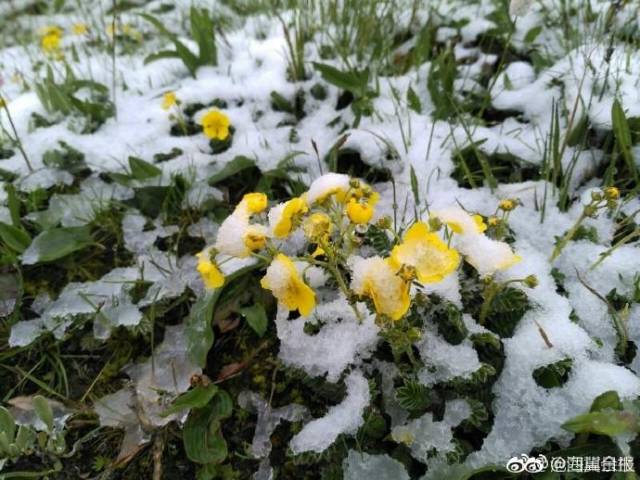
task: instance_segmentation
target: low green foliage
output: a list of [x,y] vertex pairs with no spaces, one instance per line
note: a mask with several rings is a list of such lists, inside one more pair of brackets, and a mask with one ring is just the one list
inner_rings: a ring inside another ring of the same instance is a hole
[[191,34],[198,47],[198,55],[194,54],[179,38],[176,34],[170,32],[159,19],[149,14],[141,13],[140,16],[153,25],[163,37],[172,42],[174,46],[174,50],[163,50],[150,55],[146,57],[145,63],[149,63],[155,61],[167,58],[179,58],[183,63],[193,77],[195,77],[197,69],[203,66],[209,65],[213,66],[217,65],[217,49],[215,41],[214,26],[212,18],[208,9],[192,6],[190,10],[190,22]]

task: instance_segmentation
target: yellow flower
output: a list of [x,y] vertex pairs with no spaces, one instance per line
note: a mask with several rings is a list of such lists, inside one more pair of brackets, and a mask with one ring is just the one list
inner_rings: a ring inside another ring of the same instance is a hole
[[409,284],[396,274],[396,269],[389,261],[378,256],[367,258],[357,258],[351,261],[352,274],[351,289],[358,295],[370,298],[373,302],[376,312],[381,315],[385,315],[395,321],[401,319],[410,307]]
[[476,215],[472,215],[472,218],[477,227],[478,232],[481,233],[487,230],[487,225],[485,224],[481,215],[475,214]]
[[261,249],[265,246],[267,237],[263,229],[259,228],[261,226],[249,226],[244,235],[244,244],[252,253]]
[[510,199],[501,199],[499,203],[499,209],[503,210],[504,211],[510,211],[516,208],[517,204],[518,203],[514,200]]
[[620,193],[618,188],[614,187],[608,187],[604,189],[604,191],[605,197],[609,200],[618,200],[620,197]]
[[204,133],[209,139],[224,140],[229,136],[230,119],[223,113],[217,110],[212,110],[203,115],[201,122]]
[[273,208],[269,213],[269,221],[273,235],[277,238],[285,238],[292,232],[296,218],[302,215],[308,211],[308,207],[304,198],[300,197],[296,197]]
[[318,241],[327,238],[331,233],[333,226],[330,217],[326,214],[321,212],[317,212],[310,215],[303,225],[303,229],[307,238],[313,241]]
[[41,42],[41,47],[44,52],[48,54],[54,54],[58,52],[60,48],[61,36],[55,33],[48,33],[42,37]]
[[76,35],[83,35],[87,33],[88,32],[88,28],[86,24],[82,23],[74,23],[72,27],[72,32]]
[[374,210],[373,206],[368,202],[363,203],[352,198],[347,205],[346,210],[348,216],[351,222],[355,224],[366,224],[370,221],[373,216]]
[[488,224],[491,226],[496,226],[500,223],[500,219],[499,218],[495,216],[492,216],[488,218]]
[[176,105],[177,101],[177,97],[175,92],[171,91],[170,92],[166,92],[163,96],[163,98],[161,106],[164,110],[168,110],[175,105]]
[[196,255],[198,259],[197,270],[200,273],[206,288],[213,289],[221,287],[224,283],[225,280],[223,275],[216,264],[211,260],[209,248],[204,250],[204,251]]
[[315,307],[315,293],[301,278],[295,265],[290,258],[280,252],[274,259],[267,269],[266,274],[261,280],[261,286],[266,289],[270,290],[279,303],[284,306],[289,310],[298,310],[302,316],[307,316],[312,312]]
[[109,37],[113,37],[115,32],[115,29],[113,23],[109,23],[106,27],[106,32]]
[[244,195],[239,205],[247,208],[250,213],[255,214],[259,213],[265,210],[267,206],[268,199],[265,193],[258,192],[253,192]]
[[430,232],[428,226],[422,222],[417,222],[407,231],[401,244],[394,247],[391,253],[390,261],[396,270],[400,269],[404,264],[415,268],[418,280],[423,284],[439,282],[458,268],[460,257],[457,251],[448,247],[435,232]]
[[60,27],[56,25],[48,25],[50,26],[46,26],[39,29],[39,35],[42,37],[49,35],[54,35],[60,37],[64,34],[64,30]]

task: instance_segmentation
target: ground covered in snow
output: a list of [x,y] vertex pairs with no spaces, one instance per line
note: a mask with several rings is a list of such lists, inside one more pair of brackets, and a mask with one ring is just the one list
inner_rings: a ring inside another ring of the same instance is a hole
[[0,7],[0,479],[19,473],[59,478],[338,479],[468,479],[525,478],[506,463],[518,456],[635,458],[640,470],[640,124],[640,17],[634,1],[566,0],[330,0],[58,1],[8,0]]

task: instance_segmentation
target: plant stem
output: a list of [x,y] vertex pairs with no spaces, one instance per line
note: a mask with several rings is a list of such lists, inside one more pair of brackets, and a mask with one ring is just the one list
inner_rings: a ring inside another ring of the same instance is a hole
[[549,259],[550,262],[552,262],[559,256],[563,249],[566,245],[573,237],[581,224],[587,216],[585,210],[583,211],[578,219],[571,228],[564,236],[556,245]]
[[33,172],[34,170],[24,149],[11,115],[4,97],[0,96],[0,102],[5,111],[10,125],[12,129],[14,138],[12,139],[17,146],[21,153],[30,172]]

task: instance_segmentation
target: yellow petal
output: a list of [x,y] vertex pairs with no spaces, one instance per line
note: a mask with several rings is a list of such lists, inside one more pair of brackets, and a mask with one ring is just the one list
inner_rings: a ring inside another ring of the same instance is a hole
[[197,254],[198,259],[199,259],[197,267],[198,272],[200,273],[206,288],[213,289],[221,287],[224,283],[224,276],[216,265],[208,258],[208,254]]
[[268,200],[267,196],[263,193],[259,192],[253,192],[243,195],[242,201],[247,207],[251,213],[259,213],[265,210],[267,206]]
[[370,221],[373,216],[374,210],[373,206],[368,203],[361,203],[353,199],[347,204],[346,211],[348,216],[351,222],[355,224],[366,224]]

